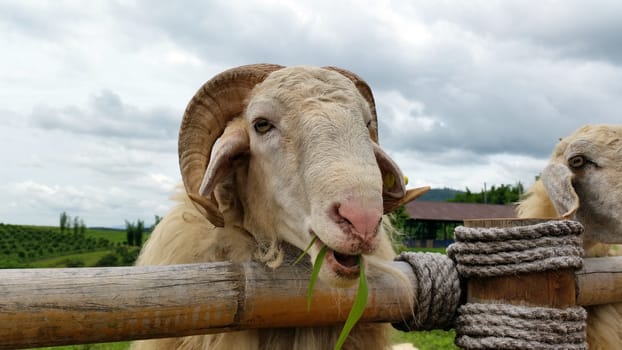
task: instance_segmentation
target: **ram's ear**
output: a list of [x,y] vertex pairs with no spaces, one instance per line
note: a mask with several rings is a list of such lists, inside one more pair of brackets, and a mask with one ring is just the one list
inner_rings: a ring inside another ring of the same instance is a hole
[[576,212],[579,207],[579,198],[574,188],[572,183],[574,175],[570,169],[565,164],[557,163],[550,163],[543,171],[541,177],[542,182],[558,214],[565,219],[574,219]]
[[415,199],[428,191],[430,187],[425,187],[408,190],[405,187],[405,179],[401,171],[397,165],[376,143],[373,144],[375,156],[382,175],[383,183],[383,205],[385,214],[389,213],[401,206]]
[[223,133],[215,142],[211,150],[210,160],[199,188],[199,195],[213,198],[216,186],[222,183],[231,174],[234,169],[234,161],[239,158],[248,154],[249,150],[249,139],[246,121],[240,118],[232,121],[227,125]]

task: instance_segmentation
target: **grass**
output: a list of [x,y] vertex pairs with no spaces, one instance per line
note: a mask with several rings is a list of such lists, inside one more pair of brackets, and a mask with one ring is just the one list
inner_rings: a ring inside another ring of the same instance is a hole
[[[108,240],[114,243],[122,243],[126,242],[127,238],[125,230],[100,229],[87,229],[84,235],[88,237],[99,238],[103,238]],[[145,238],[145,235],[142,236]]]
[[[87,237],[99,238],[103,238],[108,240],[114,243],[125,243],[127,239],[126,232],[125,230],[109,229],[104,229],[98,228],[90,229],[90,228],[86,230],[85,235]],[[145,242],[149,236],[147,232],[144,232],[142,238],[142,242]]]
[[34,268],[62,267],[68,266],[67,262],[81,260],[84,264],[84,266],[94,266],[97,261],[105,255],[110,253],[114,253],[114,250],[102,250],[104,251],[99,251],[66,255],[43,259],[30,262],[30,266]]
[[128,350],[130,342],[117,342],[115,343],[106,343],[90,344],[78,345],[64,346],[52,347],[36,348],[39,350]]
[[420,350],[455,350],[459,349],[454,343],[455,334],[454,330],[445,331],[441,330],[407,332],[403,332],[395,330],[392,335],[392,339],[393,343],[411,343]]
[[416,247],[414,248],[409,248],[405,249],[408,251],[415,252],[428,252],[437,253],[446,254],[446,248],[443,247],[439,248],[430,248],[420,247]]
[[[368,287],[362,255],[357,255],[357,263],[360,268],[359,284],[354,303],[337,341],[334,347],[334,350],[340,350],[349,334],[362,315],[367,303],[368,293]],[[311,300],[314,286],[319,274],[328,246],[324,245],[323,244],[314,262],[307,295],[307,311],[309,311],[311,306]],[[316,235],[311,241],[308,246],[294,263],[294,265],[302,258],[314,243],[318,237]]]

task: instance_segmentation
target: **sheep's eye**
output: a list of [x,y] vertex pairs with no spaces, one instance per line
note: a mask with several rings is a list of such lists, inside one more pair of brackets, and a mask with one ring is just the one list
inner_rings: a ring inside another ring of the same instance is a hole
[[571,168],[576,169],[578,169],[584,166],[587,162],[587,160],[585,156],[581,155],[571,157],[568,161],[568,164]]
[[256,120],[254,124],[254,128],[256,132],[262,134],[266,133],[271,130],[273,126],[268,120],[260,118]]
[[367,120],[366,127],[368,128],[372,127],[371,126],[372,121],[370,119],[368,122]]

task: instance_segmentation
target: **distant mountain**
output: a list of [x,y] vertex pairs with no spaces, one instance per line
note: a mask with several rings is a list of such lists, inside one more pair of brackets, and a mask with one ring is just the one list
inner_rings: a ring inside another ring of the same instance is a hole
[[453,199],[456,195],[460,193],[464,193],[464,191],[457,190],[448,188],[444,188],[440,189],[432,189],[424,195],[416,199],[422,201],[446,201],[449,199]]

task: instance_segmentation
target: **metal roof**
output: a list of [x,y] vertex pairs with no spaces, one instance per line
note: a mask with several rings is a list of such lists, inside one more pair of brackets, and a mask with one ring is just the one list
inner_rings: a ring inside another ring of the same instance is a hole
[[452,221],[462,221],[472,219],[512,218],[516,218],[515,205],[480,204],[476,203],[456,203],[428,201],[413,201],[405,205],[406,210],[412,219],[419,220]]

